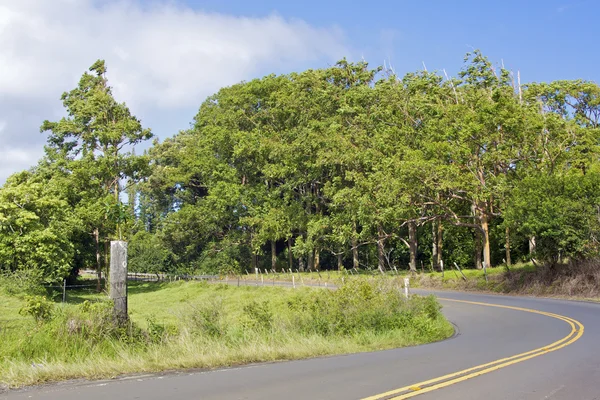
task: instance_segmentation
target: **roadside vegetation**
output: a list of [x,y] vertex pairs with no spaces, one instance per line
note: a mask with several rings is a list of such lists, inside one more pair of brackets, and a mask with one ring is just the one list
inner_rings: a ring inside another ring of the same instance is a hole
[[383,279],[351,279],[335,291],[307,287],[292,289],[277,287],[237,287],[223,283],[211,284],[204,282],[132,283],[130,287],[130,322],[120,327],[114,323],[111,306],[104,295],[70,292],[68,304],[54,303],[39,295],[16,296],[0,289],[0,382],[11,387],[74,378],[108,378],[127,373],[158,371],[189,368],[212,368],[265,361],[285,360],[408,346],[445,339],[453,334],[453,328],[440,313],[441,305],[432,297],[404,297],[399,287],[392,281]]
[[600,301],[600,262],[596,260],[587,260],[583,262],[579,261],[575,266],[570,263],[536,266],[532,263],[521,263],[508,267],[504,266],[488,269],[485,274],[483,270],[463,270],[465,278],[454,269],[446,271],[414,275],[412,279],[413,286],[423,288],[489,292],[505,294],[556,297]]
[[[73,89],[61,95],[66,117],[56,121],[39,121],[47,138],[44,154],[35,167],[13,174],[0,189],[0,375],[11,386],[74,377],[111,376],[126,372],[214,366],[332,354],[422,343],[447,337],[452,331],[433,298],[401,298],[397,277],[411,273],[414,286],[486,290],[498,292],[598,296],[600,243],[600,85],[578,79],[522,84],[511,70],[495,65],[477,49],[464,57],[464,65],[456,77],[425,70],[398,76],[392,71],[342,59],[331,67],[264,77],[223,88],[200,104],[191,126],[137,154],[134,149],[154,136],[113,94],[104,60],[95,61]],[[195,283],[132,284],[129,326],[115,326],[108,305],[97,293],[105,292],[111,240],[128,241],[128,270],[168,277],[203,274],[261,279],[261,283],[293,277],[323,285],[333,276],[337,290],[233,287]],[[82,269],[95,271],[96,287],[59,305],[60,297],[39,288],[77,283]],[[452,269],[455,264],[463,270],[465,278]],[[536,260],[537,266],[517,266]]]

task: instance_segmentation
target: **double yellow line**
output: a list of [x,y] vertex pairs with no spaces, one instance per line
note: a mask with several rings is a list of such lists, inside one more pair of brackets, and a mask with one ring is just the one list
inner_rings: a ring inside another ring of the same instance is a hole
[[584,334],[584,326],[578,321],[568,317],[556,314],[531,309],[478,302],[467,301],[441,298],[440,300],[454,302],[509,309],[544,315],[564,321],[571,326],[571,332],[563,338],[546,346],[505,358],[432,379],[417,383],[390,391],[365,398],[361,400],[385,400],[396,399],[394,400],[406,399],[439,389],[448,386],[521,362],[562,348],[578,340]]

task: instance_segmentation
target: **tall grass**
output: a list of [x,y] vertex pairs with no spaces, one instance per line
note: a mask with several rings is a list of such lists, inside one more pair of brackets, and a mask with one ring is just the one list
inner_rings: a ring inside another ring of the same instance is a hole
[[290,289],[274,287],[235,287],[223,284],[209,284],[196,282],[134,285],[130,291],[131,321],[125,326],[116,326],[112,318],[110,303],[89,301],[74,305],[54,305],[51,320],[17,319],[10,328],[0,327],[0,380],[10,387],[77,377],[98,378],[127,373],[187,368],[210,368],[263,361],[284,360],[404,346],[440,340],[451,335],[454,330],[441,314],[439,303],[432,297],[413,297],[405,299],[398,288],[389,280],[351,280],[335,291],[306,288]]

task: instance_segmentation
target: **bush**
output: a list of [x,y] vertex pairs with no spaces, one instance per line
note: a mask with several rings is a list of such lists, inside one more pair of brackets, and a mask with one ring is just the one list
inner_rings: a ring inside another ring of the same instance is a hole
[[400,329],[412,329],[415,324],[425,334],[429,334],[426,327],[416,320],[435,322],[442,318],[441,306],[433,296],[424,298],[416,297],[406,299],[399,289],[387,281],[373,282],[359,280],[346,283],[337,290],[315,292],[309,297],[305,294],[295,296],[287,302],[288,309],[293,313],[292,324],[304,332],[322,335],[338,335],[351,336],[367,332],[380,333]]
[[193,310],[189,318],[190,324],[194,332],[201,334],[204,334],[210,337],[220,337],[224,335],[226,331],[223,319],[223,312],[221,300],[222,299],[218,298],[208,304],[204,304],[197,306],[192,306]]
[[157,322],[155,316],[150,316],[152,317],[147,318],[147,332],[148,338],[151,342],[156,343],[167,342],[170,338],[178,335],[179,331],[176,327],[171,325],[163,324]]
[[267,301],[260,303],[253,301],[243,307],[245,319],[243,323],[246,328],[249,328],[262,331],[271,330],[273,323],[273,313]]
[[44,278],[39,270],[31,269],[25,269],[12,272],[6,272],[0,275],[0,287],[6,294],[16,296],[22,295],[23,293],[33,295],[42,295],[46,293],[46,290],[43,285],[44,283]]
[[33,317],[35,321],[39,323],[46,322],[52,319],[53,314],[54,304],[45,297],[37,295],[29,295],[25,297],[25,305],[19,310],[19,314],[24,315],[24,316],[29,315]]

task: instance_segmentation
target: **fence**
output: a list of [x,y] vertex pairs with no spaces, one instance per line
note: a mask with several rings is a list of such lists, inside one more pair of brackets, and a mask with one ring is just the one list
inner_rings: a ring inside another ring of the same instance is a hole
[[[331,278],[328,271],[316,272],[306,275],[297,270],[277,271],[265,269],[257,269],[252,273],[246,269],[245,274],[233,275],[210,275],[172,274],[129,272],[127,276],[127,281],[140,282],[171,282],[183,280],[188,281],[200,281],[219,282],[241,286],[286,286],[290,287],[305,286],[331,288],[336,287],[336,279]],[[71,295],[70,300],[76,300],[78,296],[82,301],[86,299],[86,291],[88,297],[97,293],[98,286],[96,282],[88,284],[68,285],[65,279],[62,285],[45,286],[47,290],[54,292],[51,297],[57,301],[60,295],[64,304],[67,300],[71,291],[77,291],[76,296]],[[344,275],[360,275],[360,271],[346,270]],[[404,287],[408,296],[408,282],[404,280]],[[343,274],[338,279],[340,284],[344,282]],[[105,281],[102,277],[101,288],[105,288]],[[398,271],[389,271],[390,275],[395,275]],[[379,275],[378,271],[368,275]]]
[[130,281],[137,281],[152,282],[169,281],[169,282],[181,280],[204,280],[208,281],[219,280],[219,275],[206,275],[170,274],[161,274],[130,272],[127,275],[127,279]]
[[[97,283],[91,284],[67,285],[67,281],[65,279],[62,285],[55,285],[43,286],[50,292],[49,295],[52,299],[57,299],[58,296],[61,296],[63,304],[67,301],[67,292],[69,291],[76,290],[78,295],[85,294],[85,292],[92,294],[97,293]],[[103,285],[100,286],[103,287]]]

